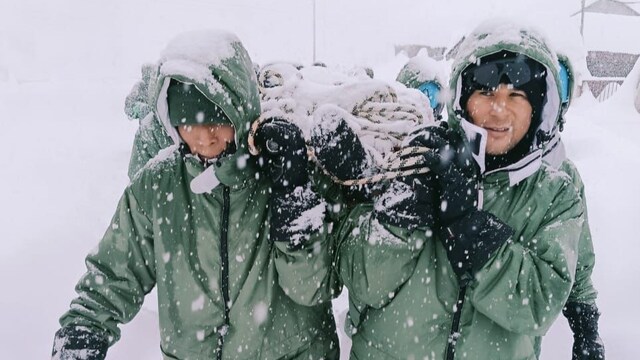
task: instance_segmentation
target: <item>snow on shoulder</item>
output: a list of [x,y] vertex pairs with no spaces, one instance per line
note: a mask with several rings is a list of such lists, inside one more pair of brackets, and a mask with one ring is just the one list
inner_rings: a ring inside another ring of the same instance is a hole
[[141,174],[147,171],[155,171],[163,166],[166,166],[175,163],[179,158],[179,144],[175,144],[170,146],[159,151],[157,155],[151,159],[135,174],[131,180],[133,182],[142,175]]

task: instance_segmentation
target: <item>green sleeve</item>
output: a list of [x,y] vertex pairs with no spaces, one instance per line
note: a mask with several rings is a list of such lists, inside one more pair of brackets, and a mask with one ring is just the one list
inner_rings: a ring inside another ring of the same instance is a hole
[[474,291],[470,296],[473,306],[481,313],[502,327],[510,331],[538,336],[544,335],[563,308],[573,284],[577,258],[576,254],[584,220],[582,201],[573,190],[556,195],[551,205],[546,211],[541,225],[530,239],[508,240],[476,275],[476,280],[471,286]]
[[398,290],[413,274],[421,248],[422,243],[415,234],[421,230],[410,231],[396,227],[384,225],[373,217],[372,204],[362,204],[355,207],[341,225],[335,235],[337,247],[336,258],[337,271],[341,280],[348,289],[350,297],[356,302],[375,308],[381,308],[390,302]]
[[120,338],[120,331],[116,325],[129,322],[137,313],[141,307],[145,296],[155,286],[155,261],[152,234],[152,224],[128,189],[121,199],[111,223],[103,238],[96,249],[86,257],[87,272],[82,276],[76,286],[77,298],[72,301],[70,310],[61,317],[60,322],[61,326],[74,325],[87,327],[93,332],[104,335],[112,345]]
[[139,170],[143,168],[145,164],[159,153],[159,151],[174,144],[167,134],[163,126],[153,113],[149,113],[145,118],[140,121],[140,125],[136,133],[134,140],[128,171],[129,178],[132,179]]
[[335,251],[330,232],[333,227],[331,214],[333,206],[327,202],[323,178],[312,169],[311,174],[312,183],[311,188],[318,201],[317,207],[325,210],[318,212],[318,217],[310,229],[306,230],[310,232],[310,238],[301,246],[292,248],[288,242],[274,242],[274,251],[275,263],[278,274],[278,281],[280,286],[290,298],[301,305],[312,306],[332,300],[340,294],[341,286],[332,264],[333,255]]
[[567,302],[574,302],[594,304],[597,297],[597,292],[592,282],[591,277],[595,263],[595,256],[589,223],[584,184],[578,171],[574,164],[570,160],[565,160],[560,168],[571,176],[572,180],[580,195],[583,201],[584,209],[584,221],[581,232],[578,250],[578,257],[576,270],[575,281]]
[[334,251],[327,232],[327,226],[325,225],[311,236],[308,242],[300,248],[290,248],[287,242],[274,242],[275,263],[278,274],[278,281],[280,286],[290,298],[301,305],[312,306],[332,300],[340,294],[341,287],[332,267],[332,255]]

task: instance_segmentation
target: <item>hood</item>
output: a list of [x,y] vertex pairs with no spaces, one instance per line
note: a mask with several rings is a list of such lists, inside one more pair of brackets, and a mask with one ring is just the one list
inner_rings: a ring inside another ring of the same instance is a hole
[[538,139],[541,146],[557,131],[561,117],[559,70],[558,58],[555,52],[549,48],[545,39],[533,29],[514,25],[505,21],[493,21],[482,24],[462,41],[455,56],[449,85],[451,94],[448,105],[448,110],[451,115],[449,121],[453,127],[459,127],[461,118],[456,116],[461,110],[459,103],[461,92],[461,74],[464,69],[479,58],[505,50],[523,54],[544,65],[547,69],[547,100],[542,112],[540,125],[538,130],[542,130],[545,135],[545,139]]
[[425,82],[432,81],[440,84],[444,84],[442,70],[442,65],[437,61],[427,56],[424,52],[420,52],[416,56],[411,58],[403,67],[398,74],[396,80],[409,88],[417,88]]
[[522,160],[529,164],[524,172],[522,161],[510,166],[519,169],[521,173],[513,179],[512,183],[520,181],[536,170],[541,162],[537,161],[542,155],[542,149],[547,146],[552,139],[557,138],[561,123],[562,113],[560,96],[561,90],[558,56],[548,45],[546,39],[534,29],[524,26],[517,25],[505,20],[494,20],[482,24],[461,41],[454,58],[449,86],[450,94],[448,104],[449,117],[448,121],[452,127],[465,134],[467,139],[477,143],[476,159],[484,173],[484,145],[486,140],[480,142],[481,138],[486,137],[486,132],[461,117],[462,110],[459,104],[461,93],[461,72],[478,59],[505,50],[523,54],[545,66],[547,70],[547,100],[542,110],[540,126],[536,130],[536,148]]
[[[234,34],[218,30],[202,30],[184,33],[172,39],[162,53],[158,66],[156,91],[152,99],[158,118],[175,144],[179,144],[181,140],[176,128],[170,125],[167,101],[167,90],[171,77],[185,83],[193,83],[198,90],[225,113],[235,128],[235,139],[237,152],[226,161],[223,167],[230,168],[244,167],[248,154],[247,139],[249,126],[260,114],[260,104],[256,77],[251,59],[240,41]],[[216,170],[218,177],[223,171]]]

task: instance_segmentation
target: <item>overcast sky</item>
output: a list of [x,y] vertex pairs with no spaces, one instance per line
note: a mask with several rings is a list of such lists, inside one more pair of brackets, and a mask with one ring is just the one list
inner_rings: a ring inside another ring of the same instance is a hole
[[[68,77],[115,76],[110,72],[126,70],[124,76],[137,77],[140,63],[157,60],[160,50],[175,33],[195,28],[218,27],[236,32],[244,42],[254,60],[260,62],[281,59],[310,63],[313,52],[313,0],[227,0],[223,1],[201,0],[112,0],[107,2],[95,0],[0,0],[0,81],[4,70],[16,77],[47,80]],[[394,44],[416,43],[443,46],[450,45],[484,19],[495,17],[522,18],[545,31],[553,38],[567,38],[579,45],[579,16],[569,16],[580,9],[580,0],[444,0],[439,2],[419,0],[316,0],[316,59],[333,64],[373,64],[387,61],[394,55]]]

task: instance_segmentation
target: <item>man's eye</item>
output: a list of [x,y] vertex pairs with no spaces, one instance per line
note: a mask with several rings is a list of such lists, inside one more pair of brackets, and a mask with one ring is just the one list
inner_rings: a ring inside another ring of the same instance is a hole
[[510,96],[513,97],[521,97],[525,99],[527,99],[527,97],[526,93],[522,92],[514,92],[510,93]]
[[482,90],[478,93],[481,95],[486,96],[491,96],[493,95],[493,91],[486,90]]

